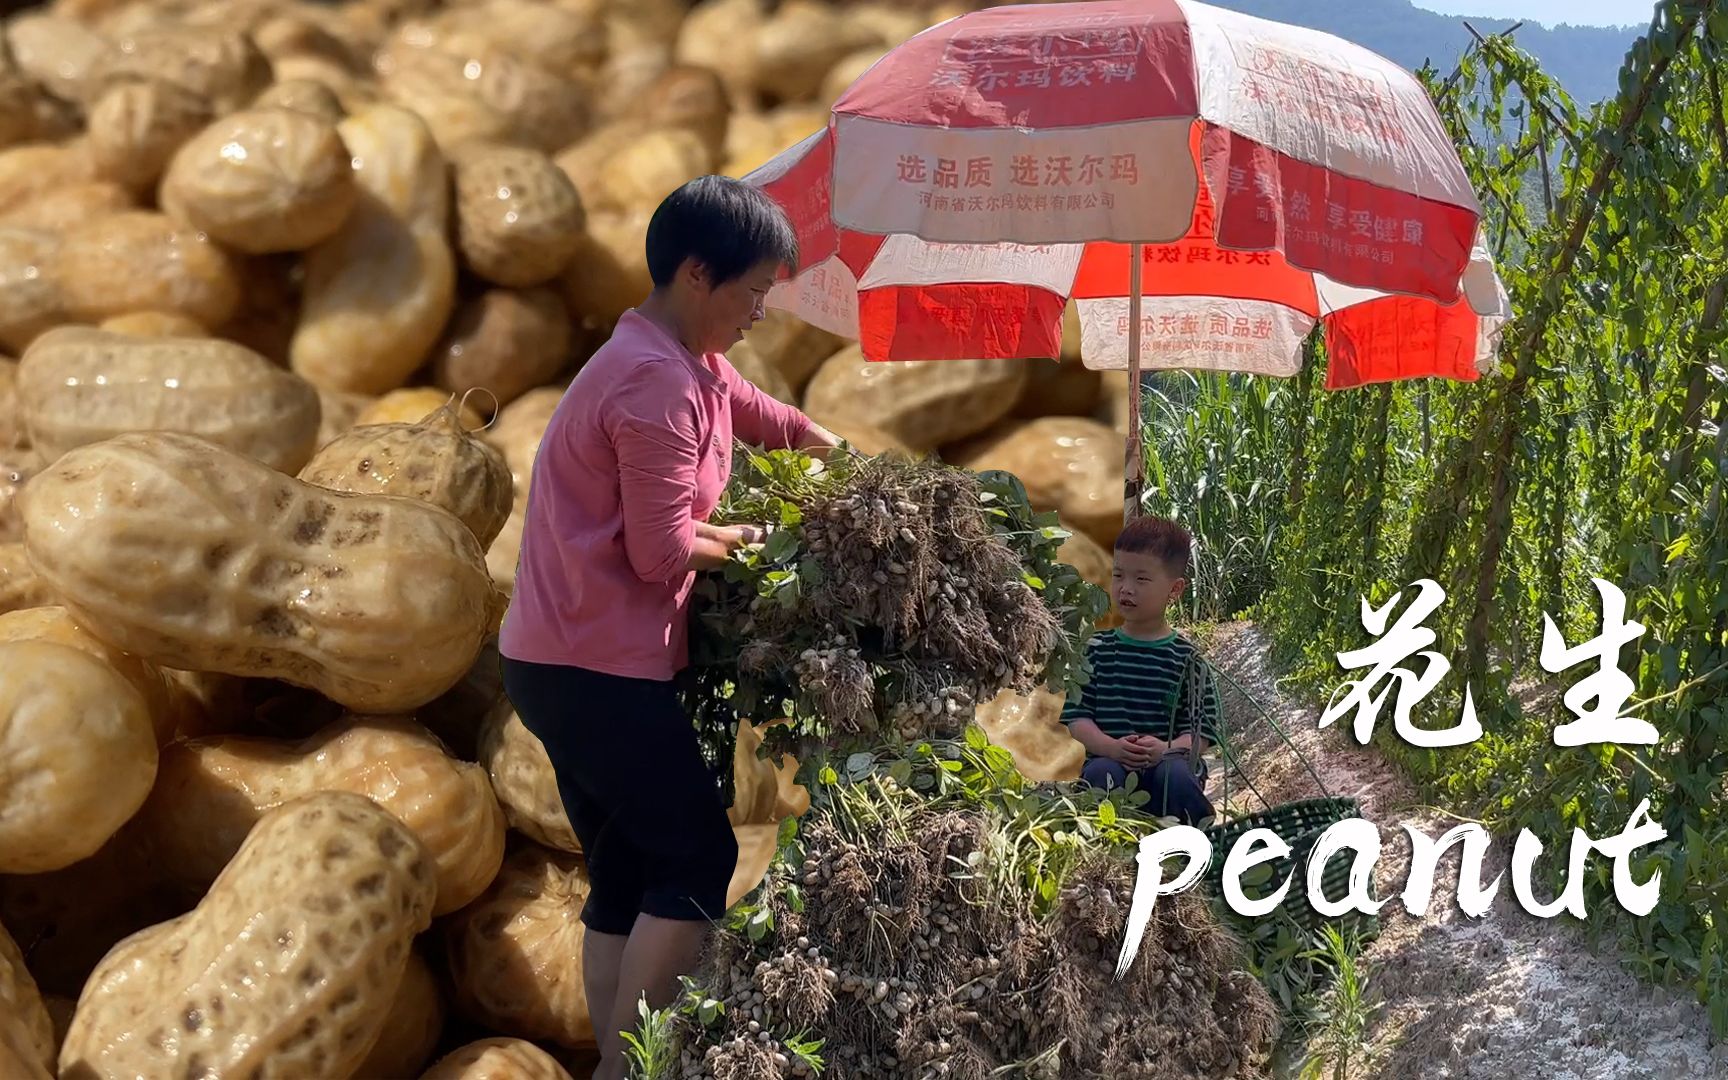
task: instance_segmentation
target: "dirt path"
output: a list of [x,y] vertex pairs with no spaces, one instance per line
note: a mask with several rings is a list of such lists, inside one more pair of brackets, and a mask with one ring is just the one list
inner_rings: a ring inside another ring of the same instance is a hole
[[[1557,920],[1537,920],[1518,908],[1507,871],[1490,910],[1480,918],[1466,917],[1455,904],[1458,859],[1451,855],[1441,864],[1427,916],[1417,919],[1400,902],[1410,849],[1403,822],[1435,839],[1457,822],[1420,806],[1408,782],[1379,752],[1358,746],[1345,728],[1317,729],[1318,710],[1300,707],[1276,688],[1266,635],[1248,623],[1221,627],[1208,648],[1215,661],[1265,709],[1311,762],[1332,794],[1355,797],[1380,831],[1384,850],[1375,874],[1376,897],[1394,897],[1380,912],[1382,932],[1364,953],[1373,998],[1384,1003],[1371,1030],[1370,1060],[1351,1072],[1352,1078],[1554,1078],[1558,1080],[1620,1080],[1728,1076],[1728,1044],[1711,1046],[1705,1012],[1690,996],[1650,987],[1621,970],[1611,955],[1596,955]],[[1273,804],[1318,795],[1313,779],[1264,719],[1226,685],[1227,721],[1249,779]],[[1512,842],[1497,838],[1485,861],[1484,881],[1507,870]]]

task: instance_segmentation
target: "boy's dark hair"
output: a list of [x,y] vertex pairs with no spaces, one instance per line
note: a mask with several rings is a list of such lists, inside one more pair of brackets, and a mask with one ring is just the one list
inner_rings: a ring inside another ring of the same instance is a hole
[[1175,576],[1186,577],[1190,567],[1192,541],[1190,533],[1176,522],[1163,517],[1148,516],[1136,518],[1128,523],[1119,535],[1114,546],[1116,551],[1151,555],[1160,559]]
[[691,180],[666,197],[653,214],[646,232],[646,255],[650,275],[657,288],[669,284],[686,258],[694,258],[708,269],[716,286],[733,281],[761,262],[772,259],[791,269],[797,267],[799,252],[795,232],[783,209],[759,188],[725,176],[707,175]]

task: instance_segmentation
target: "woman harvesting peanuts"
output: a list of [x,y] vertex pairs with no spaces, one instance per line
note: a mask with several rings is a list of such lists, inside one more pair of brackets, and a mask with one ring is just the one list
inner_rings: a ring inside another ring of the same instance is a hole
[[633,1027],[638,997],[659,1008],[673,999],[679,974],[693,970],[708,923],[722,914],[737,851],[724,806],[671,680],[687,664],[687,604],[696,571],[721,566],[735,549],[763,538],[760,528],[706,524],[730,477],[733,440],[824,454],[838,443],[833,435],[741,378],[723,356],[762,315],[765,295],[780,274],[797,266],[797,241],[783,213],[758,190],[726,177],[705,176],[685,184],[658,206],[646,233],[646,257],[655,288],[645,301],[621,317],[611,337],[584,366],[553,413],[534,466],[513,599],[500,631],[503,682],[523,724],[541,740],[555,768],[561,797],[587,860],[592,890],[584,908],[583,976],[603,1059],[596,1080],[621,1080],[625,1070],[621,1030]]

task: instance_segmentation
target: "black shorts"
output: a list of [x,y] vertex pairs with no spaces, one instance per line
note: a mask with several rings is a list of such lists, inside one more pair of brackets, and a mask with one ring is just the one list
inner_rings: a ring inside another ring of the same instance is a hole
[[581,844],[592,887],[581,918],[595,932],[628,935],[639,912],[676,920],[713,921],[722,917],[739,850],[713,772],[700,754],[696,732],[671,683],[621,677],[570,666],[537,664],[500,657],[505,690],[524,726],[542,742],[550,759],[567,816]]

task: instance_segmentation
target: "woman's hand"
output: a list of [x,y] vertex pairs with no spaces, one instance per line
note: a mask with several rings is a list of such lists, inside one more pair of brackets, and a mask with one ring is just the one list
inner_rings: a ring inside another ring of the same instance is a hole
[[717,526],[698,520],[693,520],[693,543],[688,569],[698,571],[715,569],[724,565],[736,551],[750,544],[763,542],[767,533],[764,527],[749,525]]
[[749,545],[764,542],[767,535],[766,527],[751,525],[743,525],[718,526],[698,520],[695,524],[695,531],[697,538],[716,542],[730,552]]
[[824,461],[828,460],[832,452],[839,447],[841,439],[833,433],[811,420],[808,431],[796,448],[812,458]]
[[767,530],[763,527],[750,525],[719,526],[722,539],[733,549],[761,543],[766,540]]

